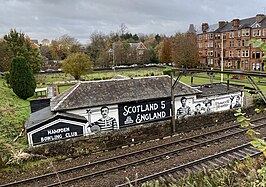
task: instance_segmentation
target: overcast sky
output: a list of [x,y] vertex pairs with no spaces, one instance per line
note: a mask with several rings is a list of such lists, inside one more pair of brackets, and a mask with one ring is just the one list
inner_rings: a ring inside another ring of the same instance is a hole
[[189,24],[193,23],[196,27],[200,27],[202,22],[206,22],[210,24],[216,23],[220,20],[230,21],[235,18],[241,19],[255,16],[258,13],[265,13],[266,9],[266,0],[0,0],[0,37],[4,36],[13,28],[26,34],[32,39],[37,39],[40,41],[45,38],[50,39],[56,39],[65,34],[74,37],[84,44],[89,42],[89,37],[92,32],[99,31],[108,34],[112,31],[117,32],[120,26],[123,22],[127,27],[129,32],[134,33],[139,33],[150,34],[157,33],[161,34],[172,35],[177,32],[183,32],[187,31]]

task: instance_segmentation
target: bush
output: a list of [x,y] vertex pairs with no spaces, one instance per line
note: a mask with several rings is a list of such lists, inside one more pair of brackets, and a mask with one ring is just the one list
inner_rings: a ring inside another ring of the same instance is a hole
[[163,74],[166,75],[171,75],[172,68],[171,67],[167,67],[163,70]]
[[10,75],[9,79],[10,85],[16,95],[22,99],[24,99],[24,100],[34,95],[35,90],[36,86],[36,82],[31,68],[29,63],[28,63],[24,57],[19,56],[15,58],[14,58],[11,63]]

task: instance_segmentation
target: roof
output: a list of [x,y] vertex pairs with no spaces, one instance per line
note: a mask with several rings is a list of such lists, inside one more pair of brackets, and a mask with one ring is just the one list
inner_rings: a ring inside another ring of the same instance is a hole
[[47,122],[52,121],[53,121],[56,119],[62,118],[66,119],[70,119],[72,120],[85,122],[88,120],[84,117],[79,115],[67,113],[53,112],[51,111],[50,107],[47,107],[33,113],[31,113],[30,118],[30,119],[26,124],[25,122],[25,127],[27,130],[27,132],[31,131],[41,126]]
[[[66,110],[98,106],[114,104],[136,101],[170,97],[171,95],[171,80],[170,76],[164,76],[154,76],[138,78],[130,79],[116,79],[110,80],[92,81],[88,81],[80,82],[60,95],[56,97],[51,100],[51,111],[62,111]],[[183,83],[179,82],[174,92],[175,96],[185,95],[189,95],[201,93],[202,92],[190,86]]]
[[219,32],[224,32],[234,30],[239,30],[239,29],[251,27],[256,21],[256,17],[252,17],[250,18],[243,19],[238,21],[240,21],[239,23],[239,27],[234,27],[232,26],[232,22],[228,22],[225,26],[220,29],[216,30]]
[[141,42],[137,42],[139,43],[129,43],[130,47],[134,49],[146,49],[145,45]]
[[199,95],[198,96],[199,98],[204,97],[212,96],[217,95],[221,95],[226,94],[233,93],[241,91],[241,88],[243,88],[243,86],[239,86],[231,85],[230,83],[229,87],[229,91],[227,88],[227,84],[223,83],[215,83],[211,84],[207,84],[203,85],[195,86],[194,87],[203,92]]
[[[206,31],[207,33],[211,32],[215,32],[219,27],[219,25],[217,24],[211,24],[213,25],[209,25],[208,29]],[[197,32],[196,34],[202,34],[203,32],[201,27],[200,27]]]
[[196,31],[193,24],[191,24],[190,23],[189,28],[187,32],[190,33],[194,33],[192,34],[196,33]]
[[[259,26],[265,28],[266,26],[266,17],[265,17],[258,23],[257,23],[256,19],[256,15],[255,17],[252,17],[239,20],[239,27],[234,27],[232,26],[232,22],[226,22],[226,23],[223,27],[219,28],[219,24],[215,24],[209,25],[209,27],[206,32],[208,33],[211,32],[223,32],[236,30],[253,27],[256,27],[256,23],[257,24],[259,24]],[[199,28],[198,32],[197,30],[197,34],[201,34],[203,33],[202,28]]]

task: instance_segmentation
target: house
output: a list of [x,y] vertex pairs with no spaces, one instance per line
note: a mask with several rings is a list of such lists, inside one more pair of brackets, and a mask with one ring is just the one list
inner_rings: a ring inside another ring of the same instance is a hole
[[112,57],[112,62],[113,66],[129,65],[136,64],[143,64],[145,60],[145,52],[147,49],[145,45],[141,42],[136,43],[118,42],[112,44],[112,48],[111,48],[107,51],[109,54],[110,60]]
[[137,42],[139,43],[129,43],[130,46],[133,51],[136,51],[136,54],[139,56],[143,55],[145,50],[147,49],[145,45],[141,42]]
[[218,68],[221,66],[222,60],[225,68],[234,69],[244,70],[248,70],[265,71],[265,65],[261,58],[265,55],[258,48],[254,48],[249,44],[249,40],[256,39],[262,39],[264,42],[266,38],[266,16],[263,14],[258,14],[254,17],[242,19],[234,19],[230,22],[226,21],[220,21],[216,24],[201,23],[202,25],[197,32],[197,40],[198,50],[200,58],[200,63],[203,65]]
[[[169,119],[171,116],[171,78],[168,76],[150,76],[152,77],[132,78],[134,79],[124,77],[108,80],[79,82],[74,86],[63,93],[51,99],[49,107],[46,104],[38,108],[31,114],[29,122],[25,125],[28,136],[29,143],[31,146],[58,140],[81,136],[87,136],[94,133],[121,129],[142,124]],[[192,87],[181,82],[180,81],[174,91],[176,114],[175,118],[180,119],[195,115],[217,112],[230,109],[234,106],[243,106],[243,95],[239,88],[231,86],[229,91],[225,85],[220,84],[218,85],[214,84],[206,87]]]

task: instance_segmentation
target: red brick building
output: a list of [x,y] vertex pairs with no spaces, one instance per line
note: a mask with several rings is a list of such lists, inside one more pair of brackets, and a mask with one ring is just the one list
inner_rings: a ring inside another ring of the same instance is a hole
[[258,14],[254,17],[248,18],[240,20],[241,19],[234,19],[230,22],[220,21],[216,24],[210,25],[207,23],[202,23],[201,28],[197,32],[197,42],[200,59],[200,63],[203,65],[218,68],[221,66],[221,62],[223,59],[224,68],[230,69],[249,70],[265,71],[265,65],[262,59],[263,53],[257,48],[253,48],[253,46],[249,45],[248,41],[252,39],[262,39],[264,42],[266,38],[266,16],[263,14]]

